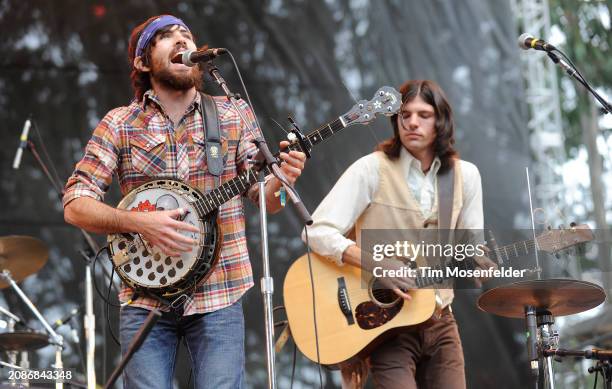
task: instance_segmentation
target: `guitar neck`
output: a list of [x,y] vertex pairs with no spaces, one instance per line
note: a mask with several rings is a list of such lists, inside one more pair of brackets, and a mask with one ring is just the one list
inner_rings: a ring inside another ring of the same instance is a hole
[[[452,278],[446,270],[448,268],[457,268],[460,270],[473,270],[478,267],[478,263],[472,258],[467,258],[461,261],[451,259],[447,261],[442,260],[443,264],[432,266],[431,269],[440,270],[443,277],[426,276],[417,273],[416,281],[417,287],[427,287],[439,283],[443,280]],[[535,240],[531,239],[517,242],[491,250],[491,257],[500,265],[515,258],[520,256],[532,254],[537,249]],[[426,274],[436,274],[436,272],[429,272]]]
[[504,262],[520,256],[527,255],[534,253],[537,249],[536,240],[532,239],[529,239],[504,246],[495,248],[491,250],[492,256],[491,254],[492,259],[497,260],[498,264],[503,264]]
[[[203,199],[194,205],[205,214],[212,212],[234,197],[245,192],[257,181],[257,177],[260,169],[253,168],[245,171],[216,188],[205,194]],[[304,142],[309,151],[314,146],[329,138],[347,126],[347,121],[341,116],[311,132],[304,138]],[[282,151],[292,150],[299,151],[304,151],[300,142],[296,142],[281,150]],[[270,169],[266,166],[263,170],[265,175],[271,173]],[[280,150],[274,157],[279,158]]]

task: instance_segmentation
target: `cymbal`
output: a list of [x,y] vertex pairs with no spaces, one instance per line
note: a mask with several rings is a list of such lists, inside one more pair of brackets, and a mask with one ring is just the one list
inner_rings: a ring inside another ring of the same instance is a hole
[[521,281],[497,287],[483,293],[478,300],[478,307],[483,311],[501,316],[513,318],[525,318],[524,308],[528,305],[535,307],[537,311],[547,310],[555,316],[565,316],[589,310],[601,304],[606,298],[604,290],[597,285],[589,282],[569,279],[547,279],[543,280],[531,280]]
[[26,350],[35,350],[47,346],[49,343],[49,339],[47,335],[28,331],[17,331],[0,334],[0,349],[8,351],[19,350],[19,351]]
[[[4,270],[9,270],[13,279],[18,282],[41,269],[48,259],[48,249],[44,243],[40,240],[32,237],[24,236],[9,236],[5,237],[0,237],[0,273]],[[0,277],[0,289],[8,287],[10,285]]]

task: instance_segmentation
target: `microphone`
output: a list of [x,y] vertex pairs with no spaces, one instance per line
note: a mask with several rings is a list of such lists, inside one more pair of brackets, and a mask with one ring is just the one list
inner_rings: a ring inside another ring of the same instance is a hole
[[75,316],[79,314],[81,308],[80,306],[75,308],[74,308],[65,316],[61,319],[56,320],[53,324],[52,327],[54,330],[60,327],[66,323],[70,320]]
[[224,48],[211,48],[204,50],[198,51],[192,50],[188,50],[181,53],[176,54],[171,60],[172,63],[181,63],[187,66],[191,67],[195,66],[198,62],[208,62],[220,55],[229,52]]
[[523,33],[525,34],[520,35],[518,39],[518,44],[521,49],[525,50],[532,49],[544,51],[551,51],[556,50],[556,47],[550,44],[543,40],[535,38],[528,33]]
[[526,306],[525,309],[526,322],[527,342],[527,355],[530,366],[531,371],[534,376],[538,376],[539,372],[539,364],[537,342],[537,328],[536,309],[531,306]]
[[23,127],[20,139],[20,143],[17,150],[13,163],[13,169],[17,170],[20,167],[23,151],[27,146],[28,135],[31,125],[30,119],[27,119]]

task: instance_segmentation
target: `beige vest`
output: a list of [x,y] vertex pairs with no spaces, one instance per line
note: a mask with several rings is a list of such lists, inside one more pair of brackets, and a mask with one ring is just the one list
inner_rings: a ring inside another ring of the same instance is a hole
[[[379,162],[379,182],[378,189],[374,194],[370,204],[361,215],[355,225],[355,236],[358,247],[361,247],[361,230],[368,229],[397,229],[412,230],[437,228],[438,208],[437,183],[436,184],[436,194],[430,217],[426,219],[406,182],[407,168],[401,164],[400,159],[391,160],[382,152],[374,152]],[[456,228],[457,220],[463,204],[463,183],[459,160],[455,164],[454,189],[451,222],[451,229]],[[442,308],[451,303],[454,296],[452,289],[441,289],[437,291],[439,298],[438,302]]]

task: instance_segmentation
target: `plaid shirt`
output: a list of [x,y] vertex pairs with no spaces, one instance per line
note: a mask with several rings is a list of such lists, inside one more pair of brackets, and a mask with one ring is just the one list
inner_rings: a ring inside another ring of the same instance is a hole
[[[63,201],[64,206],[76,198],[86,196],[102,201],[115,173],[118,177],[122,195],[125,196],[128,192],[153,178],[172,178],[184,181],[205,193],[215,187],[214,177],[207,173],[203,119],[199,111],[200,99],[199,93],[175,128],[153,91],[149,90],[140,102],[135,101],[126,107],[120,107],[110,111],[98,125],[86,147],[84,156],[77,164],[66,185]],[[239,195],[219,207],[219,225],[224,234],[219,262],[206,282],[199,286],[193,296],[183,306],[185,315],[210,312],[229,306],[240,298],[254,284],[247,250],[243,204]],[[215,97],[221,133],[222,148],[225,161],[221,182],[229,180],[248,168],[247,155],[255,155],[256,149],[251,142],[252,138],[238,114],[225,97]],[[161,305],[157,300],[140,297],[130,305],[148,309]],[[253,114],[247,104],[241,100],[239,105],[258,133]],[[124,285],[118,297],[123,303],[132,297],[132,291]],[[250,191],[250,197],[254,197],[254,191]]]

